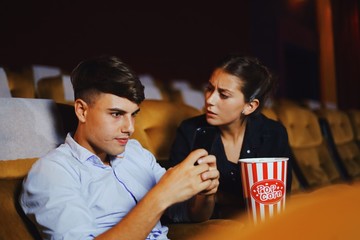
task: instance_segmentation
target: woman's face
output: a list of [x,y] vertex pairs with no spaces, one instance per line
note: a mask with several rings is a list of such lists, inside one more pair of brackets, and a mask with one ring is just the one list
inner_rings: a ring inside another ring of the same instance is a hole
[[221,69],[216,69],[211,76],[207,87],[205,92],[205,96],[206,118],[208,123],[215,126],[223,126],[230,125],[236,123],[241,123],[241,118],[242,112],[246,106],[246,104],[244,100],[244,96],[240,89],[241,89],[242,80],[233,75],[229,74],[225,72]]

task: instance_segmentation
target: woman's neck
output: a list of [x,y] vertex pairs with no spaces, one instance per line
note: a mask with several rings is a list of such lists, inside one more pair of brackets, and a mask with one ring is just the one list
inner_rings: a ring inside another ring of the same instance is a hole
[[221,138],[224,140],[231,142],[237,142],[239,138],[240,139],[243,139],[245,133],[246,125],[246,121],[240,123],[239,122],[232,124],[224,126],[220,126],[219,128],[221,132]]
[[244,136],[245,134],[246,124],[244,121],[241,125],[235,126],[228,126],[224,128],[220,128],[221,132],[221,137],[224,147],[225,153],[227,157],[227,158],[230,162],[237,163],[239,159],[241,150],[242,148]]

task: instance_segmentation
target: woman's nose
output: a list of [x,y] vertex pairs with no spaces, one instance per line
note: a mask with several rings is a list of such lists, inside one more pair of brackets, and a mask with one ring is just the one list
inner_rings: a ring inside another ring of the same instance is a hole
[[205,99],[206,99],[205,101],[207,105],[214,105],[216,100],[215,91],[212,91],[214,92],[208,93],[206,94]]

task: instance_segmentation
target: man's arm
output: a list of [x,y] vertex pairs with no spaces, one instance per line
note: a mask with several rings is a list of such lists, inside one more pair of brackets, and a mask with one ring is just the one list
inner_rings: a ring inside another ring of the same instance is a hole
[[[97,237],[97,239],[145,239],[159,220],[166,209],[173,204],[185,201],[197,194],[204,191],[204,196],[196,196],[196,199],[199,197],[202,201],[212,199],[205,194],[212,195],[217,188],[216,179],[214,182],[213,178],[218,179],[217,170],[214,170],[210,163],[215,162],[215,156],[207,156],[206,150],[197,150],[189,154],[185,160],[176,166],[168,170],[160,180],[128,214],[117,224],[112,228]],[[198,201],[194,200],[194,213],[199,213],[202,208]],[[204,212],[208,214],[211,204],[208,204]],[[194,163],[201,158],[199,165],[194,166]]]

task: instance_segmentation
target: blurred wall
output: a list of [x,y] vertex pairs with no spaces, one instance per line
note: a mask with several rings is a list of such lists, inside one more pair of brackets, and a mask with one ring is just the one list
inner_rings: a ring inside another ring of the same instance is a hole
[[[162,81],[167,82],[173,79],[189,79],[196,87],[208,80],[213,63],[226,54],[233,52],[255,55],[273,70],[278,79],[279,85],[277,96],[290,98],[297,100],[308,98],[321,101],[321,91],[327,91],[319,88],[319,44],[315,4],[310,0],[226,0],[219,2],[179,1],[164,2],[150,1],[117,1],[113,0],[98,2],[85,1],[35,0],[24,1],[14,0],[0,2],[0,65],[10,66],[14,68],[28,64],[42,64],[58,66],[69,72],[84,58],[102,54],[111,54],[119,56],[139,73],[147,73]],[[336,76],[338,96],[338,104],[340,108],[360,107],[360,101],[354,89],[359,89],[359,41],[352,36],[359,36],[359,0],[332,0],[334,15],[334,42],[336,57]],[[351,92],[351,102],[347,101]]]

